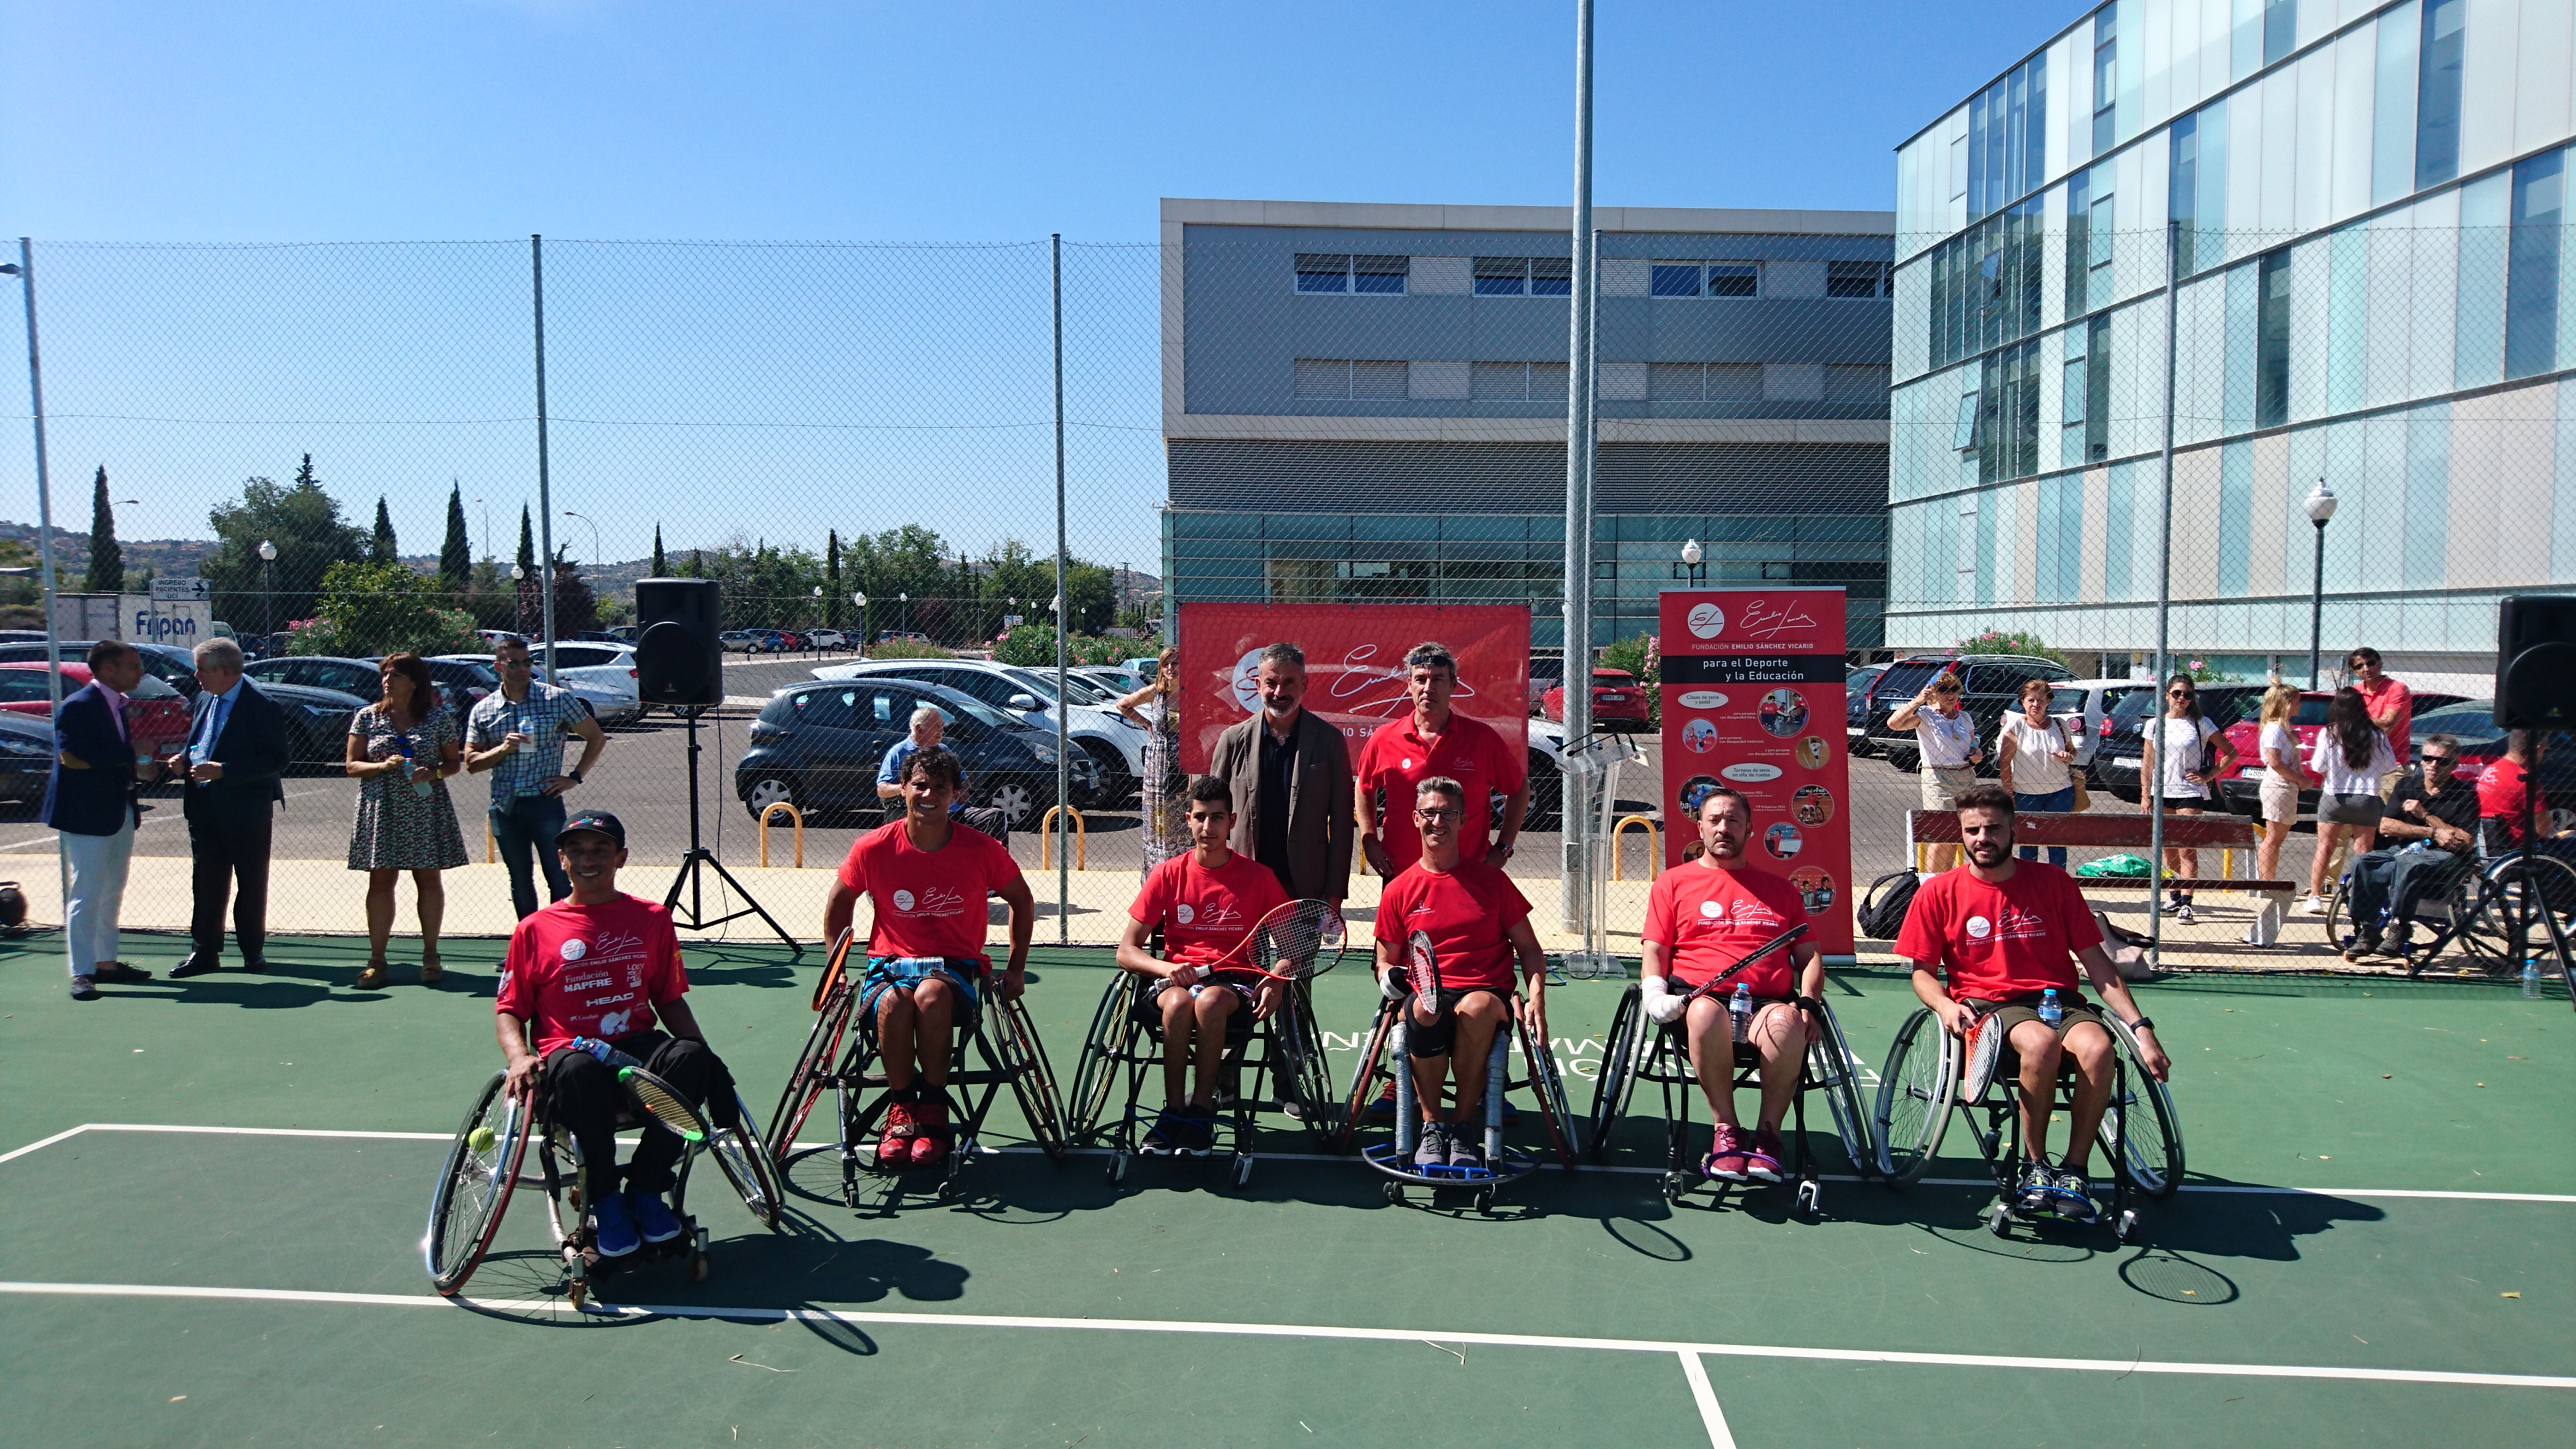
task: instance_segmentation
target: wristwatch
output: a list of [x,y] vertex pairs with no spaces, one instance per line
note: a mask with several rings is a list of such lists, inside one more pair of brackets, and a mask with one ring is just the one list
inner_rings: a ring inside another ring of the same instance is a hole
[[578,785],[582,783],[584,778],[581,772],[577,769],[567,771],[567,776],[574,784]]
[[2151,1017],[2143,1015],[2128,1023],[2129,1027],[2132,1031],[2148,1030],[2153,1028],[2154,1024]]

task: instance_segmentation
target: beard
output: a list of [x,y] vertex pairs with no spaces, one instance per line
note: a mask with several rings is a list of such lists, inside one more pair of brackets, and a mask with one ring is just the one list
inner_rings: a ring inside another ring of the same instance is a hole
[[1998,842],[1988,839],[1966,846],[1966,854],[1971,863],[1981,868],[1990,868],[2003,862],[2011,856],[2013,845],[2008,841]]

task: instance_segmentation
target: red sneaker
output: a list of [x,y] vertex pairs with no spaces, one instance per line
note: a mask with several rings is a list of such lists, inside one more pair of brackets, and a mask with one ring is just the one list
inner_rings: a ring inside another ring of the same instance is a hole
[[934,1166],[945,1156],[948,1146],[949,1130],[947,1104],[943,1096],[926,1096],[914,1109],[919,1132],[911,1141],[909,1161],[914,1168]]
[[877,1151],[877,1161],[881,1166],[898,1167],[907,1163],[920,1132],[913,1104],[899,1099],[891,1104],[886,1116],[884,1130]]
[[1775,1129],[1759,1129],[1755,1134],[1752,1146],[1746,1155],[1746,1171],[1753,1179],[1768,1183],[1783,1181],[1782,1157],[1785,1152],[1784,1144]]
[[1702,1169],[1704,1175],[1715,1180],[1736,1183],[1748,1181],[1748,1149],[1743,1140],[1741,1129],[1721,1123],[1714,1126],[1711,1150],[1703,1160]]

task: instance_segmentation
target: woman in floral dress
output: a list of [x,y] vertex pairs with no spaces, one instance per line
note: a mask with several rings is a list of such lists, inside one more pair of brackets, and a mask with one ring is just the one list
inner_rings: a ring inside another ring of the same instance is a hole
[[1187,777],[1179,766],[1178,650],[1166,648],[1158,656],[1155,681],[1119,700],[1119,711],[1147,731],[1139,793],[1143,854],[1141,873],[1148,874],[1164,860],[1190,849],[1186,818]]
[[381,661],[381,701],[352,716],[343,769],[361,782],[347,867],[369,872],[366,906],[370,948],[369,963],[352,984],[359,989],[375,989],[387,984],[386,952],[394,918],[396,889],[402,872],[413,874],[422,940],[421,984],[433,984],[442,976],[437,947],[445,903],[441,870],[467,865],[468,856],[445,780],[462,769],[462,734],[456,713],[444,704],[422,658],[404,651]]

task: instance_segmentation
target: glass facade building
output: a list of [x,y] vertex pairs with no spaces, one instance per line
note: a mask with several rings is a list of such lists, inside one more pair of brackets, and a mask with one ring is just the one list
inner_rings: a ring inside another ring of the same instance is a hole
[[2372,643],[2427,676],[2491,674],[2497,598],[2576,582],[2576,260],[2565,202],[2576,20],[2570,0],[2111,0],[1899,148],[1890,471],[1888,644],[1936,647],[1988,628],[2026,629],[2058,648],[2123,655],[2150,650],[2165,550],[2163,448],[2169,379],[2174,454],[2170,578],[2173,647],[2250,671],[2307,654],[2315,539],[2302,500],[2322,480],[2340,501],[2324,542],[2325,650]]

